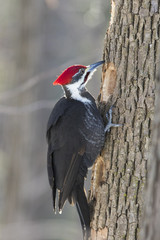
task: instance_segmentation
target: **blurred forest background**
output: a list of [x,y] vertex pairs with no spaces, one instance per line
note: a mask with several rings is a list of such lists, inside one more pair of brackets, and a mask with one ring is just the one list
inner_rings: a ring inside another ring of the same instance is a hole
[[[109,22],[110,12],[110,1],[100,0],[67,0],[0,0],[0,116],[0,230],[0,239],[5,240],[47,240],[51,239],[58,240],[65,240],[80,239],[82,236],[81,229],[76,209],[66,204],[63,211],[63,215],[54,215],[52,208],[51,190],[48,183],[46,159],[47,146],[46,141],[46,126],[49,115],[55,103],[63,94],[63,92],[60,87],[53,87],[52,83],[63,70],[70,65],[75,64],[85,64],[87,65],[102,59],[103,43],[106,29]],[[95,98],[98,96],[100,81],[100,68],[92,80],[88,85],[88,88]]]

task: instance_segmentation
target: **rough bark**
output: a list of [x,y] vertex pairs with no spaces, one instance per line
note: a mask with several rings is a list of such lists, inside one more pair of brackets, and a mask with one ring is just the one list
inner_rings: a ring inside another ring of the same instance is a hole
[[[102,71],[102,83],[100,99],[101,103],[109,99],[109,103],[115,105],[113,117],[113,122],[123,124],[123,126],[118,128],[113,128],[106,136],[106,142],[100,157],[97,160],[94,166],[92,176],[92,182],[90,196],[90,203],[92,208],[92,220],[91,224],[92,230],[91,239],[98,239],[119,240],[123,239],[132,240],[139,239],[139,230],[141,226],[144,206],[144,191],[147,174],[147,163],[149,159],[149,155],[152,129],[152,122],[154,109],[156,65],[160,49],[159,32],[159,21],[160,17],[159,12],[160,4],[158,0],[145,0],[141,1],[137,0],[120,0],[118,1],[112,1],[112,8],[110,25],[105,37],[104,52],[104,59],[111,63],[105,65]],[[116,72],[117,74],[116,86],[113,95],[112,94],[114,88]],[[103,115],[107,109],[103,107]],[[111,85],[107,82],[114,83]]]
[[149,172],[147,182],[147,191],[145,197],[146,200],[145,205],[145,209],[144,222],[143,229],[141,237],[141,239],[150,240],[159,240],[160,238],[160,229],[159,225],[160,213],[160,206],[159,208],[160,202],[160,74],[156,86],[156,104],[154,121],[153,128],[152,150],[150,155]]

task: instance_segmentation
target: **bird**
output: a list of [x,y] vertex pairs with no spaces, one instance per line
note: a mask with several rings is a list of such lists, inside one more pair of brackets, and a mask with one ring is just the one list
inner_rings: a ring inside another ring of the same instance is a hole
[[87,66],[83,65],[74,65],[67,68],[62,73],[53,83],[53,85],[60,85],[64,91],[64,95],[55,105],[50,115],[47,126],[47,132],[46,134],[48,146],[47,159],[47,166],[49,183],[52,190],[53,208],[56,212],[56,198],[58,203],[57,203],[59,212],[61,215],[64,204],[68,198],[69,203],[76,206],[79,216],[83,233],[83,239],[87,239],[90,235],[90,212],[85,190],[84,189],[84,180],[86,179],[88,170],[94,163],[101,150],[104,145],[106,131],[109,131],[110,127],[115,126],[120,126],[117,124],[112,124],[112,109],[110,109],[108,116],[107,114],[108,122],[106,128],[101,115],[96,105],[95,99],[93,97],[86,88],[86,85],[92,77],[98,66],[102,65],[105,61],[103,60]]

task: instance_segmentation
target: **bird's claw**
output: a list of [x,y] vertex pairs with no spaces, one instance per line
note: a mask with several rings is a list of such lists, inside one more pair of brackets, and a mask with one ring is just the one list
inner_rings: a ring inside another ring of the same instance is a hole
[[111,106],[109,110],[106,114],[106,119],[107,117],[108,122],[105,128],[105,132],[110,132],[110,128],[113,127],[118,127],[123,125],[121,124],[113,124],[112,121],[112,110],[113,106]]

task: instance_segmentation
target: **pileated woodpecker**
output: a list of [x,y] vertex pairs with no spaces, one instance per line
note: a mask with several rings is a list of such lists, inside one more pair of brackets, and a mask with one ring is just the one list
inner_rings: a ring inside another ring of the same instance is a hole
[[114,126],[119,126],[111,123],[111,110],[110,108],[109,122],[105,128],[101,115],[96,106],[95,100],[85,87],[86,84],[92,76],[98,66],[105,62],[101,61],[88,66],[76,65],[67,68],[53,83],[53,85],[61,85],[65,94],[57,103],[53,109],[48,121],[47,130],[48,152],[47,158],[48,176],[50,185],[52,189],[53,203],[53,207],[55,211],[56,199],[56,190],[58,190],[58,204],[59,212],[60,214],[67,198],[70,204],[76,204],[82,227],[84,238],[88,238],[90,231],[90,215],[86,195],[84,191],[84,180],[87,175],[88,168],[92,166],[95,160],[103,147],[105,138],[105,131]]

